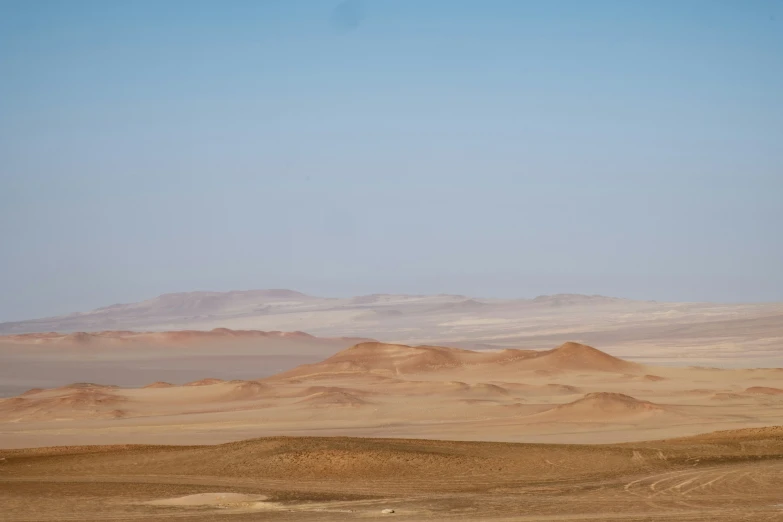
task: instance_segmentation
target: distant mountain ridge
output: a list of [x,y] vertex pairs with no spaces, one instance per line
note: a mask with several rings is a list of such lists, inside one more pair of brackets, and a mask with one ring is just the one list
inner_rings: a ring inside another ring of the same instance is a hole
[[[629,301],[618,298],[572,294],[543,295],[530,299],[484,299],[452,294],[424,295],[392,294],[374,294],[345,298],[316,297],[289,289],[262,289],[224,292],[200,291],[163,294],[154,298],[134,303],[120,303],[97,308],[93,310],[37,319],[0,323],[0,334],[38,333],[52,331],[62,332],[147,329],[152,330],[184,328],[209,329],[222,326],[221,321],[251,318],[257,316],[306,312],[310,313],[340,310],[375,310],[381,316],[405,316],[428,313],[469,313],[495,306],[515,305],[546,307],[601,305]],[[405,310],[391,310],[400,306]]]
[[783,351],[783,303],[687,303],[644,301],[597,295],[567,294],[543,295],[528,299],[499,299],[450,294],[424,295],[396,294],[376,294],[342,297],[320,297],[285,289],[263,289],[222,292],[206,291],[171,293],[135,303],[114,304],[89,311],[25,321],[0,323],[0,336],[32,333],[59,332],[63,334],[115,331],[146,332],[209,331],[217,329],[294,332],[303,331],[320,338],[369,338],[393,344],[447,346],[472,350],[493,350],[507,348],[544,349],[572,340],[589,345],[606,347],[615,354],[633,357],[671,358],[679,364],[688,359],[720,366],[723,357],[741,349],[744,363],[759,366],[777,366]]

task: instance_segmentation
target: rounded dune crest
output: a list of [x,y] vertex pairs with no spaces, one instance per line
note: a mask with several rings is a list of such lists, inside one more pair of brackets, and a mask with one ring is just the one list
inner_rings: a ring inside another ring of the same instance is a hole
[[572,370],[587,370],[607,372],[619,372],[623,373],[634,372],[640,369],[639,365],[620,359],[590,346],[574,342],[566,342],[557,348],[543,353],[535,358],[547,369]]
[[357,344],[334,355],[319,363],[299,366],[274,378],[285,378],[349,372],[374,373],[382,375],[404,375],[480,367],[487,369],[504,367],[509,370],[532,371],[538,374],[550,376],[567,371],[592,371],[639,374],[642,366],[628,362],[586,345],[570,342],[552,350],[545,351],[508,349],[497,351],[477,351],[448,347],[423,345],[412,346],[371,341]]
[[562,422],[589,422],[598,421],[602,422],[623,421],[661,415],[667,413],[671,413],[668,408],[648,401],[640,400],[626,394],[611,392],[592,392],[575,401],[557,406],[549,410],[529,416],[543,421]]

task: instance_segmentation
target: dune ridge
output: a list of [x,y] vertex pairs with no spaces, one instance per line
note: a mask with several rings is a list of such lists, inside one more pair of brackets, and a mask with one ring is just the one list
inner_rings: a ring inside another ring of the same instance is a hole
[[266,377],[250,379],[201,378],[177,385],[162,380],[133,388],[84,382],[53,388],[34,388],[11,399],[0,399],[0,420],[13,427],[0,435],[0,446],[13,442],[14,434],[35,422],[41,440],[47,440],[47,426],[67,427],[75,438],[100,434],[101,440],[124,440],[131,435],[166,441],[166,430],[145,432],[149,421],[161,426],[176,426],[177,442],[228,441],[240,434],[305,434],[312,430],[341,435],[351,434],[528,441],[544,440],[610,442],[657,436],[663,431],[679,436],[717,428],[756,426],[783,422],[783,394],[771,384],[779,382],[779,372],[773,369],[739,370],[651,367],[629,362],[587,345],[570,341],[549,350],[475,350],[427,345],[413,346],[372,341],[357,343],[314,364],[307,364]]
[[475,351],[457,348],[434,346],[412,346],[375,342],[363,342],[340,352],[319,363],[298,367],[277,377],[285,378],[332,372],[377,372],[395,375],[401,375],[432,372],[476,366],[488,366],[492,365],[518,369],[550,372],[565,371],[642,372],[642,366],[615,357],[589,346],[573,342],[566,343],[554,349],[545,351],[510,349],[495,351]]

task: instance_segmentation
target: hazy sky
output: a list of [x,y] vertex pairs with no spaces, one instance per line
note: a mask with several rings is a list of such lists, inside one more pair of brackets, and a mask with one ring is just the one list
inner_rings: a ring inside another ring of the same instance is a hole
[[372,293],[463,293],[477,296],[530,297],[543,293],[576,292],[662,300],[783,300],[783,2],[738,0],[556,1],[431,0],[299,1],[0,0],[0,320],[22,319],[144,299],[169,291],[289,288],[324,296]]

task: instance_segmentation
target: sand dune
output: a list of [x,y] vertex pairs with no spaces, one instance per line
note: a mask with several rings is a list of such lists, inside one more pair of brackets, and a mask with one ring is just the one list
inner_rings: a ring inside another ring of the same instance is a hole
[[147,441],[184,443],[229,441],[252,435],[326,433],[331,434],[519,441],[610,442],[699,433],[712,429],[766,425],[783,422],[783,398],[776,387],[781,373],[772,369],[743,370],[649,367],[622,360],[589,346],[570,342],[549,350],[514,350],[477,351],[437,346],[410,346],[365,341],[336,353],[322,361],[260,379],[201,378],[178,386],[163,381],[135,388],[88,383],[80,383],[48,389],[35,389],[11,399],[0,400],[0,446],[44,445],[56,439],[70,443]]
[[545,376],[564,371],[639,372],[643,369],[640,365],[619,359],[594,348],[577,343],[569,342],[549,351],[508,349],[497,351],[477,351],[435,346],[411,346],[373,342],[364,342],[342,351],[320,363],[300,367],[277,376],[281,378],[299,377],[318,374],[362,372],[373,372],[388,375],[404,375],[470,368],[480,366],[486,368],[494,366],[509,370],[544,372]]
[[64,419],[105,418],[118,418],[126,416],[126,411],[120,408],[128,400],[124,397],[107,391],[102,387],[79,387],[77,388],[64,388],[48,391],[43,391],[30,396],[22,396],[0,401],[0,418],[10,422],[40,420],[56,421]]
[[672,409],[647,401],[640,400],[624,394],[609,392],[593,392],[586,395],[582,398],[569,403],[557,406],[547,411],[532,415],[537,421],[584,422],[615,422],[646,419],[650,417],[659,417],[663,415],[681,416]]

